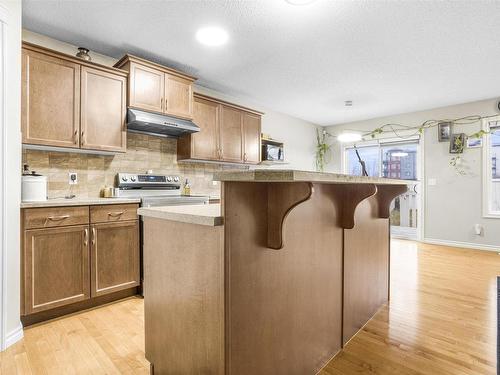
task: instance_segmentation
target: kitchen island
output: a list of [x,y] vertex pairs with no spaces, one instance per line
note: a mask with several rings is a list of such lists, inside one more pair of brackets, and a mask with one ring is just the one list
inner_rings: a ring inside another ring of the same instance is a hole
[[222,197],[220,205],[138,209],[144,219],[145,315],[146,355],[155,374],[219,374],[258,375],[276,374],[299,375],[316,374],[389,299],[389,206],[393,199],[407,190],[406,181],[288,170],[255,170],[251,171],[228,171],[217,173],[214,179],[222,181]]

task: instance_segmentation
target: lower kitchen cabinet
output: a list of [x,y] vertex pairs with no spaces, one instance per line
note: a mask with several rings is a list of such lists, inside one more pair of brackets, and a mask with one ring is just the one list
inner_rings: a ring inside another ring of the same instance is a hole
[[111,223],[103,223],[91,225],[91,257],[92,261],[91,274],[91,295],[94,297],[133,287],[138,286],[140,282],[139,257],[139,225],[137,220],[132,221],[127,221]]
[[88,243],[89,229],[87,225],[25,230],[25,300],[25,309],[27,314],[38,312],[84,300],[90,298],[90,288],[89,277],[90,273]]
[[[140,283],[140,265],[139,222],[137,218],[137,204],[122,204],[116,205],[65,207],[23,208],[22,217],[23,232],[22,241],[22,284],[21,311],[28,324],[72,312],[116,299],[125,294],[131,295],[137,292],[136,288]],[[103,212],[112,215],[110,220]],[[114,216],[117,211],[122,214]]]

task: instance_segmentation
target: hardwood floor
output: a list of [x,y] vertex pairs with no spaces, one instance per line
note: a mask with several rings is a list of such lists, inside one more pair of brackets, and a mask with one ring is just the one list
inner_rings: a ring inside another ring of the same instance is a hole
[[[500,256],[490,252],[458,249],[397,240],[392,242],[391,265],[391,300],[346,346],[319,375],[379,374],[478,375],[496,374],[496,277],[500,272]],[[26,329],[24,339],[1,354],[0,373],[4,375],[41,374],[149,374],[149,364],[144,357],[143,299],[132,298],[123,301]]]
[[500,274],[500,256],[493,252],[461,249],[393,240],[391,256],[391,299],[388,306],[384,306],[327,366],[319,375],[379,374],[390,375],[421,374],[442,375],[496,374],[496,276]]

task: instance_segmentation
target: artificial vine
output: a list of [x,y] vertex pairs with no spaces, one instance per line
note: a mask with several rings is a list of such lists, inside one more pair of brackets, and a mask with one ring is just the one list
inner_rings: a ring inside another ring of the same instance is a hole
[[[426,130],[437,126],[443,122],[450,122],[455,125],[470,125],[475,124],[482,120],[499,116],[496,114],[494,115],[485,116],[475,115],[467,116],[451,120],[427,120],[417,126],[411,126],[395,123],[388,123],[383,125],[368,132],[362,134],[362,140],[365,141],[370,139],[374,139],[386,133],[392,133],[394,136],[403,140],[411,138],[417,135],[421,135]],[[322,132],[317,128],[316,165],[317,171],[323,171],[324,167],[327,163],[326,156],[332,146],[327,143],[327,137],[336,137],[324,130]],[[462,166],[462,159],[460,155],[451,157],[449,164],[454,167],[458,174],[465,175],[466,173]],[[466,146],[458,136],[454,140],[454,148],[457,154],[462,154]],[[481,138],[490,132],[486,130],[480,130],[469,135],[466,134],[466,138]]]
[[318,129],[316,129],[317,138],[316,155],[316,170],[322,172],[324,171],[324,167],[327,163],[326,158],[327,153],[330,151],[331,145],[327,144],[326,140],[329,135],[325,130],[321,131]]

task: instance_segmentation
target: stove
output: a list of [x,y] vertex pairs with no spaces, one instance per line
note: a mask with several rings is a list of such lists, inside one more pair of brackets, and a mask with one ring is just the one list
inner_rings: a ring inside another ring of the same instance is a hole
[[118,197],[124,197],[137,198],[141,199],[141,207],[165,206],[203,204],[209,204],[209,196],[185,196],[181,195],[181,184],[179,176],[171,175],[142,174],[122,173],[118,173],[116,177],[118,189]]

